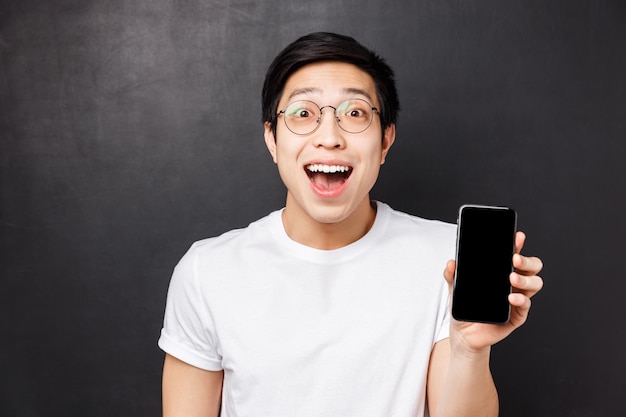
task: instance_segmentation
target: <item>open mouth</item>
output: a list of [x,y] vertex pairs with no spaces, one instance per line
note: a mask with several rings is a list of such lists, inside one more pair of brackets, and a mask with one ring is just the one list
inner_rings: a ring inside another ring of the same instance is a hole
[[305,167],[308,176],[314,186],[319,189],[327,191],[332,191],[342,186],[348,179],[352,172],[352,168],[348,166],[338,165],[310,164]]

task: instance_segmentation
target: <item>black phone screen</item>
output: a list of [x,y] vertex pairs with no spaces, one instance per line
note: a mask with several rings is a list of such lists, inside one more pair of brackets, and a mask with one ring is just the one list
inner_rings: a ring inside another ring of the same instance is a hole
[[516,212],[510,208],[483,206],[472,206],[466,205],[461,207],[459,214],[457,241],[456,269],[452,302],[452,314],[455,320],[491,323],[505,323],[509,321],[510,308],[508,297],[511,290],[509,278],[512,268],[512,257],[514,250],[514,239],[517,217]]

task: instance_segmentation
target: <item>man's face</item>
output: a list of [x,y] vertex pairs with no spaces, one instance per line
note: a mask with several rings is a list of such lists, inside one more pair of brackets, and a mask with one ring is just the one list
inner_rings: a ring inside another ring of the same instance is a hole
[[[320,223],[337,223],[346,219],[360,208],[369,207],[369,193],[377,179],[381,165],[395,137],[395,126],[388,127],[383,134],[379,115],[375,112],[371,125],[361,133],[349,133],[341,129],[335,121],[332,108],[328,107],[323,110],[321,124],[314,132],[307,135],[298,135],[290,131],[285,124],[284,114],[278,117],[275,138],[269,124],[265,124],[265,141],[288,191],[286,211],[306,217],[301,220],[313,220]],[[309,100],[321,107],[329,105],[335,107],[348,99],[364,99],[374,107],[380,108],[373,80],[369,75],[351,64],[332,62],[309,64],[298,70],[288,79],[278,106],[279,111],[286,108],[288,104],[298,100]]]

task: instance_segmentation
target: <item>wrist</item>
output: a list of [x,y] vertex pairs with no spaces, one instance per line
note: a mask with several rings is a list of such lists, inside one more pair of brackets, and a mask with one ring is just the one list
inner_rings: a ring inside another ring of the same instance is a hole
[[451,338],[451,357],[461,359],[467,360],[473,362],[479,363],[484,362],[489,362],[491,350],[491,345],[486,346],[482,347],[474,347],[470,345],[463,340],[456,340],[456,341]]

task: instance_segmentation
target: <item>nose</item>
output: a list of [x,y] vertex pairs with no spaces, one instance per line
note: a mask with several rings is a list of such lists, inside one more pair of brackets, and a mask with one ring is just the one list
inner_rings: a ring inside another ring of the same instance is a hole
[[[343,135],[343,131],[339,126],[337,122],[336,110],[334,106],[327,106],[321,107],[320,112],[319,128],[312,134],[314,135],[313,142],[314,146],[318,147],[337,148],[343,148],[345,145],[345,141]],[[324,122],[324,117],[327,113],[331,120]],[[328,111],[324,112],[328,107]]]

